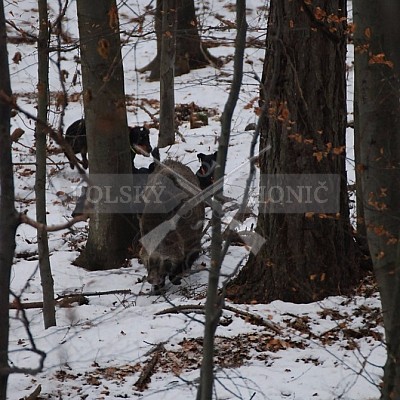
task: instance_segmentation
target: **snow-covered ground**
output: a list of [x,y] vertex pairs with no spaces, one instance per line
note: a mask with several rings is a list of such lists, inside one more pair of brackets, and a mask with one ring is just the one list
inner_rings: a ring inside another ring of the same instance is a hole
[[[207,233],[203,240],[203,252],[180,287],[168,284],[166,297],[151,295],[144,267],[134,258],[126,268],[99,272],[89,272],[72,265],[87,237],[87,224],[83,221],[70,229],[48,234],[56,295],[124,290],[131,292],[87,296],[89,304],[57,308],[57,326],[44,330],[41,309],[26,310],[26,315],[36,346],[47,354],[43,371],[34,376],[22,374],[11,375],[9,382],[9,400],[21,399],[41,384],[41,398],[101,399],[106,398],[184,399],[195,398],[198,381],[204,317],[196,307],[205,303],[210,237]],[[379,384],[386,353],[382,338],[383,332],[380,314],[380,301],[372,282],[364,282],[354,297],[332,297],[318,303],[298,305],[276,301],[266,305],[245,305],[226,303],[239,311],[225,310],[217,334],[216,375],[215,399],[347,399],[370,400],[379,398]],[[231,60],[219,70],[209,67],[176,78],[176,104],[194,103],[209,110],[209,126],[190,130],[188,122],[183,122],[175,145],[162,150],[161,158],[171,157],[187,164],[194,172],[200,167],[195,154],[215,152],[220,128],[219,120],[228,93],[233,64]],[[146,75],[134,70],[147,64],[155,55],[154,35],[136,40],[137,24],[133,18],[143,13],[147,1],[127,0],[120,7],[122,30],[133,34],[123,49],[126,92],[128,96],[128,123],[133,125],[151,122],[150,114],[156,114],[160,83],[146,81]],[[249,168],[247,161],[253,131],[245,131],[246,125],[257,121],[256,113],[258,86],[256,75],[261,76],[264,49],[249,46],[246,50],[244,82],[232,122],[225,195],[240,202]],[[19,113],[12,120],[12,129],[23,128],[26,132],[13,147],[17,209],[35,218],[34,195],[34,123]],[[38,269],[36,231],[24,224],[18,228],[16,257],[12,272],[11,288],[24,302],[41,301],[41,287]],[[70,168],[63,155],[53,151],[49,156],[47,183],[48,224],[58,224],[68,220],[75,205],[73,189],[79,180],[78,174]],[[9,48],[12,88],[19,105],[34,114],[37,77],[37,51],[34,45],[11,40]],[[205,37],[223,40],[224,44],[210,49],[213,55],[225,58],[232,56],[235,31],[226,27],[216,15],[232,21],[236,18],[229,3],[216,0],[201,3],[198,16],[202,25],[215,27],[204,32]],[[39,359],[32,351],[20,313],[11,310],[10,347],[10,362],[19,367],[36,368]],[[74,84],[74,76],[80,67],[73,58],[78,54],[75,50],[64,54],[60,65],[67,72],[65,84],[70,97],[65,116],[65,127],[83,115],[80,74]],[[37,1],[5,2],[6,17],[26,32],[37,34]],[[265,11],[256,0],[248,2],[249,35],[262,43],[265,36]],[[248,255],[248,248],[235,246],[230,249],[223,265],[223,274],[230,274],[237,265],[243,265]],[[57,125],[60,117],[55,102],[60,86],[53,52],[51,71],[51,100],[50,123]],[[71,1],[67,10],[67,19],[63,25],[68,37],[75,41],[77,34],[75,1]],[[257,184],[256,178],[251,189],[250,207],[256,212]],[[138,379],[151,362],[150,381],[138,385]],[[158,313],[175,306],[187,306],[186,313]],[[152,30],[152,17],[146,15],[142,31]],[[256,216],[250,216],[243,225],[249,229],[256,224]],[[350,181],[354,176],[352,156],[350,152],[348,163]],[[148,165],[149,159],[135,157],[137,166]],[[157,130],[151,128],[151,143],[156,146]],[[228,223],[235,210],[227,209],[225,219]],[[15,38],[21,36],[9,26],[9,36]],[[22,58],[18,63],[11,60],[18,51]],[[349,92],[352,96],[352,75],[349,71]],[[56,2],[49,2],[54,15],[57,11]],[[274,322],[280,333],[267,326]]]

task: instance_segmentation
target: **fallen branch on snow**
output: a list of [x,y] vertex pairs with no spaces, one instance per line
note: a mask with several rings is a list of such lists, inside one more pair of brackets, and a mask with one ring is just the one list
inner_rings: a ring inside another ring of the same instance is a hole
[[[234,307],[225,304],[222,308],[226,310],[245,317],[251,320],[260,325],[262,325],[272,330],[277,334],[281,334],[281,328],[272,322],[252,313],[238,309]],[[155,313],[155,315],[160,315],[174,313],[179,314],[177,313],[205,312],[205,305],[179,305]]]
[[[120,290],[114,290],[99,292],[90,292],[75,294],[70,294],[60,295],[55,299],[56,305],[57,305],[63,308],[70,307],[72,303],[77,303],[80,305],[88,304],[86,297],[95,296],[109,295],[116,294],[131,294],[131,289],[122,289]],[[43,308],[43,302],[31,302],[27,303],[15,302],[9,304],[9,309],[14,309],[18,310],[23,309],[28,309]]]
[[24,396],[24,400],[36,400],[41,392],[41,385],[38,385],[36,389],[29,395],[25,397]]
[[155,367],[158,361],[161,354],[161,352],[164,348],[163,344],[159,344],[154,351],[154,355],[153,356],[149,361],[145,368],[143,370],[138,379],[134,385],[139,391],[143,391],[146,388]]

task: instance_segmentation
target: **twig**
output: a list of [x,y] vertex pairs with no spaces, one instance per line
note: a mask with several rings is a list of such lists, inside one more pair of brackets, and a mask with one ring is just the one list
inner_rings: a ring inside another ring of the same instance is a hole
[[[120,290],[114,290],[97,292],[87,292],[79,293],[80,296],[88,297],[93,296],[109,295],[114,294],[130,294],[132,293],[130,289],[122,289]],[[58,295],[57,299],[56,300],[67,297],[71,296],[76,295],[76,293],[72,293],[70,294]]]
[[[57,162],[53,160],[50,156],[46,155],[46,159],[50,161],[51,162],[46,162],[46,165],[55,165],[58,167],[57,163],[58,164],[67,164],[67,162],[63,162],[61,161]],[[31,163],[27,162],[13,162],[13,165],[35,165],[36,167],[37,163],[35,162]],[[30,146],[24,144],[20,142],[17,142],[19,146],[23,147],[31,151],[33,148],[34,147]]]
[[33,392],[29,395],[24,398],[24,400],[36,400],[38,397],[41,391],[41,385],[39,384]]
[[[43,370],[44,362],[47,354],[43,351],[37,348],[36,344],[31,331],[30,330],[29,321],[27,317],[24,309],[20,308],[21,320],[24,326],[31,347],[24,350],[29,351],[38,355],[39,356],[38,365],[36,368],[5,367],[0,369],[0,376],[9,375],[15,373],[21,373],[26,374],[35,375]],[[9,290],[10,294],[15,298],[15,302],[20,305],[21,304],[20,297],[15,294],[12,290]]]
[[[252,320],[258,324],[266,327],[274,331],[275,333],[280,334],[282,333],[281,329],[275,324],[267,320],[260,316],[253,314],[249,312],[238,309],[226,304],[222,308],[227,311],[233,312],[233,313],[241,315]],[[172,313],[186,313],[200,311],[204,313],[205,309],[204,305],[179,305],[174,307],[173,307],[159,311],[154,315],[162,315]]]
[[13,21],[7,19],[5,22],[13,28],[19,33],[20,33],[23,38],[27,38],[26,37],[30,39],[34,42],[36,43],[38,39],[37,36],[33,35],[26,31],[18,27],[17,26]]
[[[12,162],[13,166],[24,165],[31,165],[36,166],[36,162]],[[70,163],[67,161],[64,162],[60,161],[56,162],[51,160],[53,162],[47,162],[46,165],[56,165],[56,166],[68,164]]]
[[[130,294],[132,293],[130,289],[123,289],[119,290],[113,290],[101,292],[74,293],[58,295],[55,301],[60,307],[69,307],[72,302],[78,302],[80,305],[87,304],[88,300],[87,301],[86,297],[95,296],[109,295],[116,294]],[[39,302],[31,302],[27,303],[15,302],[9,304],[9,309],[15,309],[17,310],[22,309],[26,309],[43,308],[43,302]]]
[[151,119],[154,124],[157,125],[159,124],[159,120],[156,116],[157,113],[151,113],[144,105],[136,103],[136,107],[144,111]]
[[75,223],[87,220],[89,216],[88,214],[84,214],[74,217],[66,223],[57,225],[45,225],[34,220],[30,218],[24,213],[20,213],[19,216],[20,223],[25,223],[37,229],[41,230],[43,229],[48,232],[53,232],[58,231],[69,228],[75,224]]
[[16,303],[14,302],[9,304],[9,309],[13,309],[17,310],[24,309],[28,309],[43,308],[43,302],[41,301],[39,302],[21,303]]
[[51,138],[62,148],[63,152],[67,155],[69,159],[74,165],[77,169],[82,178],[87,182],[89,182],[88,178],[84,169],[79,164],[82,162],[76,157],[74,152],[69,144],[61,134],[50,127],[47,123],[40,120],[35,116],[31,113],[25,110],[18,105],[15,98],[6,94],[2,91],[0,91],[0,99],[6,103],[12,108],[20,112],[30,119],[34,120],[37,123],[41,123],[41,129],[50,135]]
[[251,313],[246,311],[241,310],[225,304],[223,308],[226,310],[230,311],[254,320],[259,324],[260,324],[274,331],[275,333],[280,334],[282,333],[280,328],[275,324],[268,320],[267,320],[260,316]]
[[135,386],[136,386],[138,390],[142,391],[145,389],[146,385],[150,379],[151,376],[154,368],[159,359],[161,352],[164,348],[165,347],[161,344],[160,343],[157,347],[153,356],[148,363],[141,373],[139,378],[134,385]]
[[175,134],[176,134],[181,138],[182,142],[186,142],[186,139],[185,139],[183,134],[177,129],[175,129]]
[[191,310],[202,311],[204,314],[204,305],[179,305],[177,306],[176,306],[159,311],[154,314],[155,315],[175,314],[182,313],[188,313],[193,311]]

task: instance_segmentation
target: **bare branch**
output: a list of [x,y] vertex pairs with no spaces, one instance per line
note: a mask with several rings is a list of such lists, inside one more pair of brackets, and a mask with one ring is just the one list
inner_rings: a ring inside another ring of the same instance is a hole
[[[44,351],[38,349],[33,338],[29,325],[29,321],[24,310],[21,306],[19,309],[18,307],[18,312],[21,316],[21,320],[25,328],[31,347],[30,349],[24,349],[24,350],[35,353],[39,356],[39,364],[37,368],[22,368],[16,367],[0,368],[0,375],[8,375],[13,373],[17,373],[28,374],[34,375],[42,371],[45,359],[47,355]],[[15,303],[21,305],[20,297],[15,294],[11,289],[10,294],[15,297]]]
[[32,114],[23,109],[17,104],[16,99],[12,96],[7,95],[4,91],[0,91],[0,99],[2,100],[14,109],[20,112],[30,119],[34,120],[36,123],[41,124],[41,128],[59,145],[65,154],[66,154],[77,169],[83,179],[87,182],[89,182],[85,170],[78,164],[81,162],[75,155],[70,145],[66,141],[60,132],[56,132],[53,128],[46,123],[47,122],[42,121]]
[[37,42],[38,39],[37,36],[31,34],[18,27],[17,26],[14,22],[10,20],[6,20],[5,22],[13,28],[24,37],[26,37],[30,38],[33,42]]
[[24,213],[20,213],[19,215],[19,219],[20,223],[25,223],[39,230],[44,230],[47,232],[53,232],[58,231],[69,228],[78,222],[85,221],[89,218],[89,215],[85,213],[85,214],[80,215],[73,218],[67,222],[63,224],[55,225],[45,225],[38,222],[30,218]]
[[[263,318],[263,317],[239,309],[225,304],[222,308],[227,311],[229,311],[242,316],[250,319],[249,322],[254,321],[258,325],[262,325],[274,331],[275,333],[280,334],[282,333],[281,328],[272,322]],[[180,305],[159,311],[154,314],[157,315],[161,315],[175,313],[173,314],[184,313],[200,312],[205,313],[205,305],[192,304],[194,305]]]
[[[95,296],[109,295],[116,294],[132,294],[131,290],[129,289],[121,289],[119,290],[101,291],[100,293],[99,291],[93,292],[87,292],[79,293],[79,295],[86,297]],[[69,294],[59,295],[56,300],[63,298],[69,297],[77,294],[78,293],[71,293]]]
[[134,385],[135,386],[136,386],[138,390],[143,391],[146,387],[147,383],[148,383],[153,372],[154,368],[158,361],[161,354],[161,352],[164,348],[163,344],[159,344],[156,348],[153,356],[150,360],[147,365],[143,370],[139,378]]
[[26,397],[25,396],[25,400],[36,400],[41,392],[41,385],[39,384],[36,388],[31,394]]

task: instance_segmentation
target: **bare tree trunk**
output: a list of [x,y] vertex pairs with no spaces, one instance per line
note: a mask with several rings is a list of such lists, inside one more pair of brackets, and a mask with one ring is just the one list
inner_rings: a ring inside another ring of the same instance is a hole
[[[47,0],[38,0],[39,12],[38,62],[38,120],[45,123],[47,122],[48,93],[48,81],[49,53],[48,46],[49,38]],[[54,283],[51,271],[48,243],[48,236],[45,229],[37,229],[39,264],[43,294],[43,309],[44,325],[46,329],[56,325],[54,293]],[[36,206],[36,218],[37,222],[46,225],[46,194],[45,190],[46,184],[46,133],[42,128],[41,123],[37,123],[35,132],[36,142],[36,167],[35,184]]]
[[[90,174],[131,174],[132,170],[128,132],[124,87],[124,79],[120,45],[118,12],[115,0],[108,0],[97,2],[95,8],[92,0],[77,0],[77,7],[81,48],[82,71],[84,94],[85,118],[90,166]],[[138,226],[133,220],[132,215],[101,213],[103,203],[100,201],[95,204],[95,209],[90,219],[89,226],[89,235],[86,247],[76,263],[91,270],[118,268],[123,264],[127,256],[128,248],[138,232]],[[121,194],[120,188],[116,182],[115,189]]]
[[[218,285],[222,260],[221,254],[222,250],[221,218],[223,214],[221,201],[223,186],[216,193],[212,205],[212,229],[211,262],[208,284],[207,297],[205,308],[206,314],[205,329],[203,345],[203,357],[201,369],[200,382],[197,394],[197,400],[208,400],[212,398],[213,383],[214,381],[213,371],[214,343],[215,332],[218,325],[223,305],[223,295],[218,295]],[[234,73],[229,96],[222,115],[221,122],[221,134],[219,141],[217,164],[214,175],[214,181],[223,180],[230,136],[232,116],[237,103],[241,86],[243,73],[243,63],[247,29],[246,14],[246,0],[236,0],[236,10],[237,14],[236,18],[237,34],[235,45],[234,68]]]
[[[196,17],[194,0],[176,0],[177,23],[176,44],[175,71],[175,76],[179,76],[188,73],[193,69],[202,68],[211,64],[219,66],[220,62],[217,58],[213,57],[202,43],[198,30]],[[154,81],[160,79],[161,44],[162,38],[162,17],[164,8],[167,2],[162,0],[157,0],[155,20],[155,27],[157,38],[157,55],[148,65],[140,69],[139,72],[150,71],[149,80]]]
[[[260,184],[261,190],[266,187],[268,174],[322,174],[340,176],[340,186],[337,191],[340,210],[338,214],[272,213],[263,210],[263,203],[260,203],[257,232],[267,240],[261,251],[255,255],[251,254],[249,260],[229,288],[229,297],[242,302],[269,302],[276,299],[295,302],[310,302],[333,294],[344,293],[353,288],[358,279],[358,266],[349,214],[345,165],[346,94],[345,75],[346,27],[346,0],[320,0],[311,2],[283,0],[271,0],[261,97],[268,110],[261,122],[260,151],[270,146],[270,151],[260,156],[261,179]],[[260,197],[263,201],[265,197],[260,191]]]
[[385,367],[381,399],[386,400],[400,398],[400,314],[400,247],[399,243],[400,193],[400,109],[399,104],[400,82],[400,54],[398,50],[398,40],[400,36],[400,3],[384,0],[378,2],[371,0],[354,0],[354,17],[357,22],[355,36],[355,49],[358,59],[356,81],[359,87],[356,93],[359,112],[359,128],[361,140],[360,167],[368,242],[381,297],[388,356]]
[[[10,275],[13,259],[15,247],[15,235],[18,222],[18,216],[14,207],[14,192],[13,171],[11,153],[10,126],[10,105],[5,103],[0,100],[0,322],[0,400],[6,400],[8,375],[8,367],[9,315],[9,309],[8,305],[9,301]],[[11,97],[11,90],[6,39],[6,31],[4,9],[3,1],[0,1],[0,92]]]
[[[367,66],[365,57],[362,57],[359,51],[355,51],[354,54],[354,110],[354,150],[355,158],[356,194],[356,216],[357,226],[356,239],[360,247],[362,254],[362,267],[365,266],[365,270],[371,272],[372,268],[371,256],[369,251],[367,239],[367,228],[365,223],[364,202],[364,197],[362,191],[362,176],[361,151],[362,133],[360,129],[360,121],[359,100],[361,95],[360,90],[363,84],[362,82],[365,78],[363,75],[363,71]],[[359,26],[359,14],[353,10],[353,19],[355,26]],[[354,39],[356,43],[359,39],[356,38],[360,34],[358,28],[354,34]]]
[[162,16],[162,29],[161,52],[160,77],[160,127],[158,143],[158,147],[165,147],[174,144],[175,140],[175,111],[174,88],[174,76],[176,29],[176,0],[166,0],[163,5],[164,9]]
[[[367,232],[364,216],[364,208],[362,190],[362,169],[360,161],[361,145],[361,137],[359,115],[358,99],[359,87],[361,87],[361,82],[359,81],[360,75],[360,68],[363,68],[359,55],[355,53],[354,60],[355,70],[354,93],[355,91],[354,106],[354,141],[355,161],[356,191],[357,232],[360,237],[366,240]],[[356,21],[356,17],[354,15],[354,21]]]

